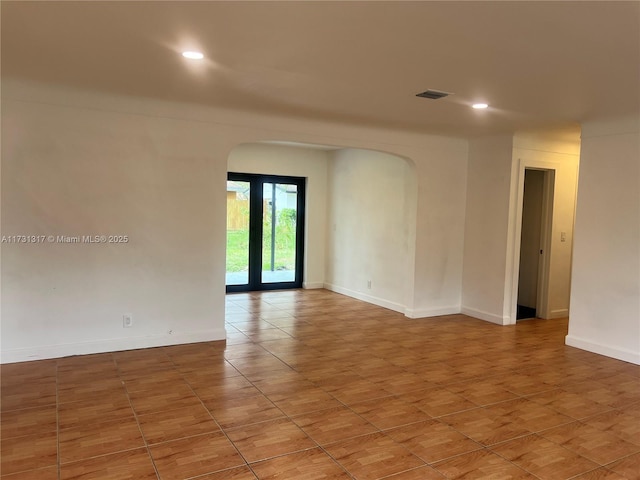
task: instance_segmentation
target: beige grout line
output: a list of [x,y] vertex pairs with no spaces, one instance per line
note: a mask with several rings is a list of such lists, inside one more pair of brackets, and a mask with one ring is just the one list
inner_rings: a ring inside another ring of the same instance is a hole
[[120,369],[119,365],[116,359],[113,359],[117,369],[119,378],[125,391],[126,396],[135,419],[137,426],[139,430],[144,443],[144,447],[150,460],[155,472],[157,478],[160,480],[160,475],[150,450],[148,442],[140,424],[139,416],[135,409],[131,400],[131,397],[125,381],[122,377],[122,373]]

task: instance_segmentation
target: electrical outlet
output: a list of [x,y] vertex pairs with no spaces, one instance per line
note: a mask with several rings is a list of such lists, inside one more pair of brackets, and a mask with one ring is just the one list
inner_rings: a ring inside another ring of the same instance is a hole
[[367,283],[367,288],[370,289],[371,289],[372,285],[372,284],[371,280],[368,280]]
[[133,321],[132,314],[123,314],[123,328],[128,328],[132,327],[133,323]]

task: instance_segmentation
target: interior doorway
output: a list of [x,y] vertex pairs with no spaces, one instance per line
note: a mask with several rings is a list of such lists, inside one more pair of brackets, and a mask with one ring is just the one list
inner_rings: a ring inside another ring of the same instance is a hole
[[302,287],[303,273],[305,178],[237,173],[228,173],[227,188],[227,239],[226,262],[226,291],[230,292],[298,288]]
[[546,268],[549,251],[549,237],[551,230],[553,195],[553,170],[527,168],[525,170],[520,247],[518,287],[516,319],[546,318],[546,305],[548,290],[548,273]]

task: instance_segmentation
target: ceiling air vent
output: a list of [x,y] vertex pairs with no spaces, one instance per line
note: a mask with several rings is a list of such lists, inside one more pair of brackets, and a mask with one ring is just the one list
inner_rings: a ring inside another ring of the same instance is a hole
[[416,96],[435,100],[451,95],[450,93],[434,90],[430,89],[423,92],[416,95]]

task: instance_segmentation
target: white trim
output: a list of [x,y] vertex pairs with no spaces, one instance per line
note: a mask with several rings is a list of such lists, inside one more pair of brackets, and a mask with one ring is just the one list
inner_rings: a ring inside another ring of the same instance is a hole
[[569,309],[557,309],[555,310],[550,310],[548,318],[551,319],[564,318],[569,316]]
[[324,283],[324,288],[328,290],[354,298],[401,313],[404,313],[406,309],[403,305],[370,295],[366,294],[328,283]]
[[407,308],[399,303],[390,301],[377,297],[359,292],[329,283],[325,283],[324,288],[331,291],[345,295],[404,314],[408,318],[414,319],[456,314],[460,313],[460,305],[437,307],[431,308],[411,309]]
[[432,308],[412,309],[405,309],[405,316],[412,319],[415,319],[431,317],[456,314],[462,313],[459,305],[455,306],[437,307]]
[[[552,172],[545,176],[546,195],[550,196],[546,201],[548,229],[548,235],[545,241],[547,248],[543,259],[544,271],[538,273],[544,277],[539,279],[540,287],[538,292],[539,300],[538,310],[542,310],[539,315],[544,318],[551,318],[548,301],[551,247],[551,236],[553,232],[553,209],[557,171],[561,168],[562,164],[557,160],[542,160],[518,158],[512,168],[511,189],[512,187],[510,210],[512,209],[508,230],[507,256],[505,290],[505,312],[506,324],[516,324],[520,250],[520,243],[524,190],[524,179],[525,169],[536,169]],[[570,154],[558,154],[566,156]]]
[[213,329],[209,330],[189,333],[180,333],[156,335],[140,337],[124,338],[68,344],[63,344],[11,349],[3,349],[0,360],[1,364],[56,358],[75,355],[82,355],[127,350],[157,347],[191,343],[226,340],[226,329]]
[[487,312],[476,309],[462,306],[461,313],[479,319],[500,325],[509,325],[509,317],[503,316],[504,317]]
[[565,343],[566,345],[609,357],[628,362],[640,365],[640,352],[594,342],[583,338],[567,335],[565,338]]
[[305,289],[320,289],[324,288],[325,283],[321,282],[303,282],[302,284],[302,288]]
[[[524,190],[524,178],[519,178],[524,175],[521,158],[515,164],[512,157],[507,230],[506,259],[505,263],[503,297],[502,317],[486,312],[478,311],[480,315],[488,315],[495,319],[484,318],[474,314],[469,314],[491,322],[505,325],[516,323],[517,298],[519,267],[522,206]],[[500,318],[500,322],[495,321]]]
[[537,299],[536,308],[539,318],[547,319],[551,318],[551,314],[549,310],[549,293],[550,279],[549,275],[551,264],[552,236],[553,226],[555,189],[556,177],[556,170],[541,169],[535,169],[543,172],[542,212],[540,238],[540,248],[544,253],[538,258],[538,266]]

